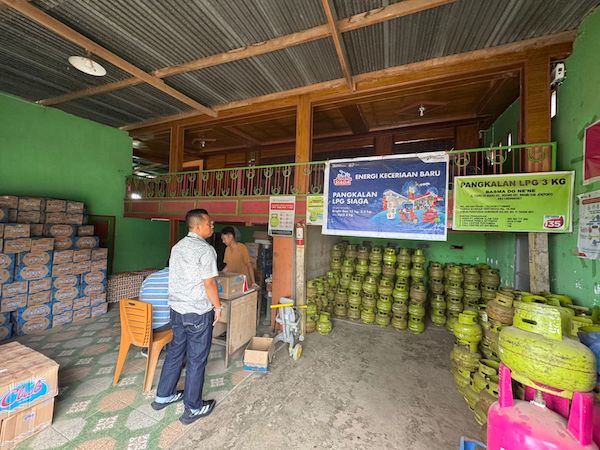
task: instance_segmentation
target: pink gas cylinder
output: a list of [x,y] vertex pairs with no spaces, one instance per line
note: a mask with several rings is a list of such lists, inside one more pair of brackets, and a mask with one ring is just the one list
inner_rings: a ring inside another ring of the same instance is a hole
[[499,400],[492,405],[488,412],[487,450],[598,450],[598,446],[592,441],[593,425],[593,395],[588,393],[574,393],[568,420],[548,408],[542,402],[514,400],[512,390],[512,379],[510,369],[501,363],[499,374]]

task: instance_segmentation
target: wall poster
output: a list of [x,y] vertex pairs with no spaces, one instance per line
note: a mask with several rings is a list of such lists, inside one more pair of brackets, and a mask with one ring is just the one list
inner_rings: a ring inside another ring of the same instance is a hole
[[578,195],[579,203],[579,213],[578,236],[577,246],[578,248],[578,256],[589,259],[600,259],[600,190]]

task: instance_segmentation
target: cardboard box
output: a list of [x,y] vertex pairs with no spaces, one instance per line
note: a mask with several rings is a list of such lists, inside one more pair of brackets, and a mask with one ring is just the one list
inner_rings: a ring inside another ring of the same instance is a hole
[[53,264],[61,264],[72,263],[73,261],[73,251],[71,250],[64,250],[62,251],[55,251],[53,257]]
[[78,287],[67,287],[57,290],[53,290],[52,295],[52,302],[62,302],[67,301],[71,302],[75,300],[75,299],[79,297],[79,291]]
[[55,238],[54,245],[54,250],[58,251],[62,251],[72,249],[74,248],[74,238],[70,238],[64,237],[66,238]]
[[274,350],[273,338],[257,337],[253,337],[247,347],[244,353],[244,370],[260,372],[268,372],[268,366],[272,359]]
[[45,208],[45,199],[33,197],[19,197],[18,206],[18,211],[43,211]]
[[49,224],[64,224],[66,220],[66,214],[63,212],[46,212],[45,215],[44,219],[44,223]]
[[105,260],[108,258],[108,249],[106,248],[93,248],[91,251],[91,257],[92,261]]
[[4,236],[4,223],[0,223],[0,238],[3,238]]
[[85,236],[83,237],[78,237],[74,238],[73,248],[77,249],[91,249],[99,247],[99,236]]
[[103,304],[96,305],[91,308],[91,316],[92,318],[97,317],[106,313],[108,307],[108,303],[101,303]]
[[99,271],[107,271],[107,260],[105,259],[106,260],[96,261],[91,261],[90,264],[90,272]]
[[52,269],[52,277],[60,277],[68,275],[73,275],[74,273],[74,263],[65,263],[63,264],[53,264]]
[[77,236],[83,237],[84,236],[93,236],[94,234],[94,225],[82,225],[78,227],[77,232]]
[[83,274],[91,271],[91,261],[80,261],[82,262],[73,263],[73,273],[76,274]]
[[7,284],[3,284],[2,293],[3,298],[13,297],[18,295],[27,294],[28,292],[28,285],[27,281],[18,281],[20,282],[15,282]]
[[79,275],[65,275],[67,276],[57,277],[52,279],[52,289],[57,290],[70,287],[79,287],[80,283],[80,279]]
[[28,321],[40,318],[45,318],[51,315],[52,311],[51,305],[49,303],[36,305],[23,307],[18,309],[16,313],[17,322],[22,324]]
[[10,271],[9,269],[0,269],[0,289],[4,283],[12,283],[14,280],[14,272],[11,267]]
[[91,317],[91,307],[87,307],[77,310],[73,311],[73,322],[78,322],[87,319]]
[[52,320],[52,315],[45,317],[37,317],[33,319],[28,321],[22,322],[17,321],[14,327],[14,331],[17,336],[21,336],[25,335],[36,334],[51,328]]
[[217,279],[217,284],[219,297],[225,299],[229,299],[238,297],[244,293],[244,286],[245,276],[241,274],[226,272],[221,272]]
[[[14,268],[16,258],[14,254],[10,254],[0,253],[0,269],[6,269],[11,271],[12,272]],[[1,281],[0,281],[1,284],[3,282]]]
[[0,313],[0,326],[5,326],[5,325],[10,323],[10,313]]
[[36,224],[30,224],[30,236],[33,237],[43,237],[44,235],[44,225],[43,223],[40,223]]
[[90,297],[80,297],[73,300],[73,308],[71,309],[75,310],[73,311],[92,306],[91,305],[91,302]]
[[48,212],[66,212],[66,200],[54,199],[46,199],[46,204],[45,211]]
[[64,221],[57,224],[49,224],[45,225],[44,231],[44,235],[49,237],[60,238],[73,237],[75,236],[77,227],[70,225],[64,223]]
[[19,412],[4,419],[0,420],[0,449],[12,449],[23,441],[45,429],[51,426],[53,415],[54,399],[49,399],[42,403],[27,409]]
[[90,284],[102,283],[106,284],[106,272],[100,271],[92,272],[83,273],[81,277],[81,286],[84,287]]
[[22,265],[17,268],[15,275],[15,281],[22,281],[37,280],[45,278],[50,277],[52,273],[52,267],[51,263],[44,265],[41,264],[37,265]]
[[4,239],[3,253],[8,254],[12,254],[25,252],[29,252],[31,248],[31,238],[18,238],[16,239]]
[[[0,326],[0,341],[2,341],[7,340],[12,338],[12,331],[13,327],[11,322],[8,322],[3,325]],[[0,427],[1,425],[1,420],[0,422]]]
[[84,203],[82,202],[71,201],[67,201],[66,208],[66,212],[70,214],[83,214],[84,212]]
[[84,222],[84,216],[81,212],[81,214],[71,214],[67,213],[65,219],[65,223],[69,224],[78,225],[82,225]]
[[28,211],[18,210],[17,219],[17,223],[30,224],[36,224],[41,222],[44,216],[39,210],[33,211]]
[[[80,289],[80,296],[85,297],[89,297],[93,295],[100,294],[106,292],[106,284],[104,283],[95,283],[93,284],[88,284],[84,286],[82,285]],[[139,295],[139,290],[138,293]]]
[[27,294],[21,294],[13,297],[6,297],[0,298],[0,312],[8,312],[15,311],[19,308],[27,306]]
[[18,207],[19,198],[16,196],[2,195],[4,196],[0,196],[0,208],[4,208],[17,209]]
[[31,253],[37,252],[48,251],[54,251],[54,238],[31,238]]
[[29,307],[52,302],[52,292],[49,290],[46,291],[43,291],[35,293],[29,293],[27,299],[27,306]]
[[32,252],[20,253],[17,257],[17,262],[19,266],[42,265],[51,265],[53,258],[53,251],[40,251],[36,252]]
[[35,294],[41,292],[50,290],[52,287],[52,278],[48,277],[43,279],[35,280],[30,281],[28,291],[29,294]]
[[107,294],[105,291],[104,293],[94,294],[90,296],[90,302],[91,306],[95,306],[107,302]]
[[78,229],[72,225],[67,225],[63,222],[58,224],[46,224],[44,227],[44,236],[56,238],[63,237],[71,237],[75,236],[75,231]]
[[[73,308],[73,301],[65,301],[63,302],[53,302],[52,305],[52,313],[53,317],[54,317],[65,314],[69,312],[72,312]],[[72,317],[69,321],[69,323],[72,319]]]
[[[58,364],[45,356],[17,342],[12,342],[2,346],[3,366],[4,370],[0,372],[0,398],[12,400],[0,404],[0,418],[3,418],[41,403],[56,396],[58,391]],[[10,395],[19,391],[22,395]]]
[[4,239],[11,239],[30,238],[30,224],[25,224],[11,223],[9,224],[4,224],[4,236],[3,234]]
[[83,249],[79,250],[74,250],[73,253],[73,262],[77,262],[90,261],[91,259],[91,249]]
[[7,208],[0,208],[0,223],[4,223],[9,222],[9,209]]
[[54,328],[66,325],[72,322],[73,316],[73,311],[69,310],[70,311],[65,311],[64,313],[57,315],[53,315],[52,320],[52,328]]

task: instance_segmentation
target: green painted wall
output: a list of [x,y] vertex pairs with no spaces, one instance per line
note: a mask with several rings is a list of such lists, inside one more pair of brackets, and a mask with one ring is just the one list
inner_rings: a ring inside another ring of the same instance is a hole
[[514,287],[515,261],[515,235],[510,233],[489,233],[485,235],[486,257],[486,262],[492,267],[497,268],[500,272],[502,286]]
[[[600,119],[600,59],[598,53],[600,38],[600,7],[585,19],[579,30],[572,55],[566,60],[567,78],[558,91],[558,115],[553,120],[553,138],[558,144],[558,170],[576,170],[575,195],[582,193],[600,189],[600,183],[582,186],[583,134],[586,126]],[[579,258],[575,256],[577,240],[578,208],[576,204],[574,212],[574,232],[570,234],[551,235],[549,239],[551,288],[553,291],[570,295],[580,304],[587,306],[600,305],[600,261]]]
[[0,93],[0,193],[5,194],[40,196],[69,199],[85,202],[91,214],[116,216],[116,239],[113,271],[123,271],[154,267],[163,267],[168,255],[168,223],[123,218],[123,201],[125,189],[125,176],[131,174],[131,163],[132,153],[131,138],[125,132],[68,114],[56,109],[44,107],[7,95]]
[[485,130],[484,139],[484,146],[488,147],[502,143],[502,145],[508,145],[507,138],[509,133],[512,133],[512,145],[520,143],[518,141],[520,121],[520,101],[518,98],[510,107],[501,114],[488,130]]

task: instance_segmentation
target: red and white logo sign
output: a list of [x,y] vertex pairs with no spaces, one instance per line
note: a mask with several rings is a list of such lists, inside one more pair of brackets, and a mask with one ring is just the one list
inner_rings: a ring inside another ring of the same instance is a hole
[[336,177],[333,181],[334,186],[350,186],[352,183],[352,178],[351,174],[340,169]]
[[563,215],[560,215],[556,216],[544,216],[544,221],[543,228],[546,229],[561,229],[563,228],[565,223],[565,219]]

